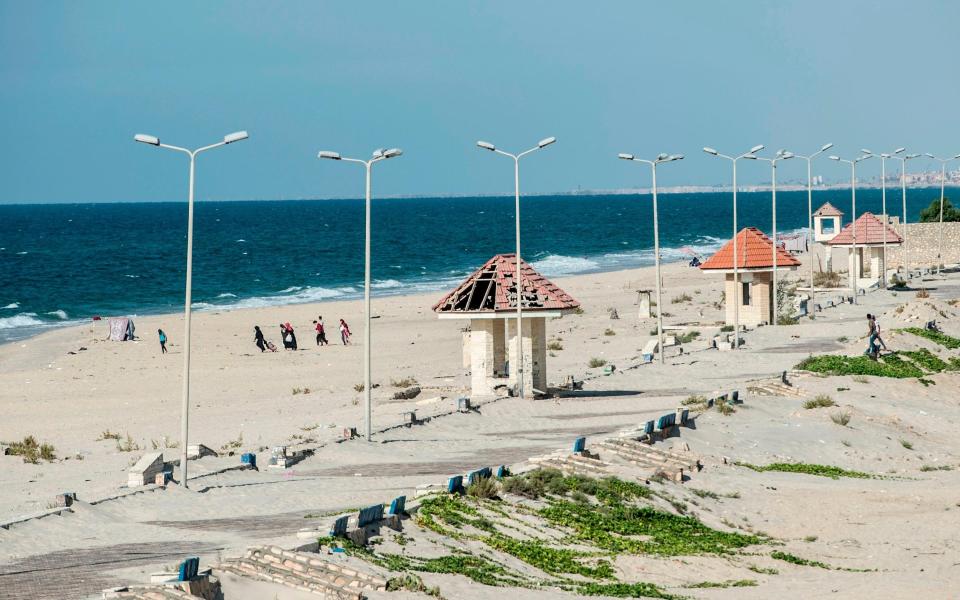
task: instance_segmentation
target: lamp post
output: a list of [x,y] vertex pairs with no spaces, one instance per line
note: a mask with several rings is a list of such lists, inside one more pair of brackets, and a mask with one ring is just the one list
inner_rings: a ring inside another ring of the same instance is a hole
[[891,158],[900,160],[902,164],[901,169],[902,205],[903,216],[902,223],[902,229],[903,247],[901,257],[901,265],[906,271],[910,269],[907,260],[908,245],[907,228],[907,212],[906,189],[906,162],[920,156],[920,154],[914,153],[903,156],[891,156]]
[[873,157],[873,154],[865,154],[852,160],[846,160],[834,155],[829,156],[830,159],[843,163],[849,164],[851,168],[852,217],[851,225],[852,237],[853,265],[852,281],[853,297],[853,303],[857,304],[858,284],[857,279],[859,274],[857,250],[856,225],[855,224],[857,219],[856,210],[856,166],[859,162]]
[[193,241],[195,162],[197,155],[208,150],[247,139],[249,135],[245,130],[225,135],[223,141],[193,150],[161,143],[158,137],[144,134],[136,134],[133,139],[137,142],[185,153],[189,156],[189,181],[188,204],[187,245],[184,322],[184,358],[182,392],[181,438],[181,486],[188,489],[188,435],[190,391],[191,327],[192,301],[192,263]]
[[374,163],[401,155],[402,151],[398,147],[386,150],[379,149],[374,151],[371,159],[365,160],[342,157],[338,152],[328,151],[322,151],[318,152],[318,158],[357,163],[364,165],[366,186],[365,201],[365,254],[364,277],[364,307],[365,319],[364,342],[364,387],[365,409],[365,439],[369,442],[372,436],[371,330],[371,313],[370,290],[371,264],[371,168]]
[[516,303],[517,353],[518,363],[515,367],[517,376],[517,392],[520,399],[524,396],[523,373],[522,315],[522,284],[520,214],[519,169],[519,159],[535,151],[546,147],[556,142],[556,137],[548,137],[540,141],[535,147],[515,155],[501,150],[491,143],[483,141],[477,141],[477,147],[509,157],[514,161],[515,185],[515,226],[516,248]]
[[661,262],[659,244],[657,189],[656,168],[658,164],[684,159],[683,155],[670,155],[663,153],[659,154],[655,160],[646,160],[637,158],[631,154],[622,153],[617,156],[621,159],[639,162],[650,165],[652,177],[653,217],[654,234],[657,307],[657,322],[658,346],[661,364],[665,363],[663,341],[663,336],[661,274]]
[[771,294],[773,302],[773,312],[771,321],[774,326],[778,325],[779,304],[777,290],[777,242],[776,199],[776,167],[778,161],[785,160],[793,158],[794,154],[780,149],[776,154],[774,158],[765,158],[751,155],[744,158],[754,160],[761,160],[771,163],[772,191],[772,285]]
[[733,296],[735,328],[735,349],[739,349],[740,334],[739,317],[740,292],[739,285],[739,273],[738,264],[740,260],[738,255],[737,228],[737,175],[736,164],[738,160],[751,156],[763,149],[765,145],[756,145],[747,152],[735,157],[722,154],[710,147],[704,147],[703,151],[710,155],[730,160],[732,164],[733,174],[732,184],[733,198],[733,242],[734,292]]
[[[884,226],[883,235],[882,262],[881,287],[886,288],[887,286],[886,276],[887,266],[887,233],[888,219],[886,207],[886,191],[885,160],[905,151],[905,148],[901,147],[890,153],[880,153],[882,171],[881,172],[882,205],[883,221]],[[873,154],[871,150],[861,149],[866,154]]]
[[938,238],[937,270],[938,276],[941,272],[943,239],[943,221],[944,203],[945,169],[947,163],[953,160],[960,158],[960,153],[950,158],[939,158],[929,153],[925,153],[926,156],[940,162],[941,164],[941,182],[940,205],[939,217]]
[[[826,143],[819,150],[808,156],[794,154],[795,157],[806,160],[807,164],[808,217],[808,248],[812,249],[813,241],[812,200],[812,160],[818,155],[824,152],[834,145],[831,143]],[[814,273],[814,263],[811,250],[810,263],[809,279],[810,287],[810,303],[811,309],[808,313],[811,319],[815,318],[816,307],[815,298]]]

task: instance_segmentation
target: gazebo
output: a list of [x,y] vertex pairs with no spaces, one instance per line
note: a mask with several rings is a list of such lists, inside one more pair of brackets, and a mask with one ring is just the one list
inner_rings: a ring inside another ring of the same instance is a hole
[[[736,264],[739,271],[740,291],[740,321],[742,325],[754,326],[772,321],[773,292],[772,288],[773,242],[759,230],[753,227],[746,227],[737,234],[737,249],[739,256]],[[725,307],[726,323],[731,325],[735,323],[734,306],[735,293],[733,241],[731,240],[712,256],[700,265],[700,270],[725,274]],[[794,270],[802,263],[781,247],[776,249],[776,263],[778,270]]]
[[[516,319],[517,294],[516,283],[516,259],[514,254],[498,254],[493,257],[458,286],[442,298],[433,308],[440,319],[470,319],[469,336],[465,339],[470,361],[472,394],[476,396],[489,396],[495,394],[494,388],[506,381],[514,389],[517,383],[515,365],[519,364]],[[579,308],[581,304],[522,260],[522,321],[523,389],[525,394],[545,393],[547,388],[546,341],[546,319],[560,317]]]
[[[884,278],[886,269],[883,255],[884,237],[888,246],[900,246],[903,241],[902,237],[892,228],[884,223],[872,213],[866,212],[853,222],[842,229],[837,235],[827,242],[828,247],[846,249],[848,256],[848,270],[851,288],[853,284],[854,275],[859,279],[868,279],[863,283],[870,285]],[[864,263],[869,257],[870,277],[864,278]],[[857,252],[853,253],[854,227],[856,234],[856,242]]]
[[826,202],[813,213],[814,231],[813,233],[815,242],[827,242],[837,235],[841,229],[843,213],[829,202]]

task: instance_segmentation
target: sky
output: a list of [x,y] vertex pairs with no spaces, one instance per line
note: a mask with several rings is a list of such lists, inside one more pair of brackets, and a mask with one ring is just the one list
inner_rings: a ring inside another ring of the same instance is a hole
[[[485,2],[416,1],[154,2],[0,0],[0,203],[179,200],[185,196],[188,160],[180,154],[133,142],[134,133],[154,134],[166,143],[194,148],[216,142],[231,131],[248,130],[249,140],[202,154],[196,163],[198,200],[358,197],[364,193],[362,166],[316,159],[319,149],[366,159],[377,147],[401,147],[404,156],[374,166],[374,195],[511,194],[514,187],[511,160],[475,147],[482,138],[517,153],[552,135],[558,142],[521,160],[521,189],[531,193],[649,187],[649,168],[615,159],[620,151],[650,158],[661,152],[686,154],[685,160],[661,167],[657,181],[663,186],[729,184],[730,163],[703,154],[703,145],[734,155],[760,143],[806,155],[829,141],[847,159],[864,147],[880,152],[898,148],[951,156],[960,151],[955,124],[960,81],[955,75],[960,48],[960,3],[948,1],[778,1],[597,2],[492,0]],[[769,181],[769,166],[752,162],[738,170],[741,183]],[[843,166],[824,159],[814,170],[830,181],[849,176]],[[805,177],[803,161],[783,164],[780,180]],[[879,174],[879,160],[861,165],[865,178]],[[916,160],[911,169],[934,169],[933,161]]]

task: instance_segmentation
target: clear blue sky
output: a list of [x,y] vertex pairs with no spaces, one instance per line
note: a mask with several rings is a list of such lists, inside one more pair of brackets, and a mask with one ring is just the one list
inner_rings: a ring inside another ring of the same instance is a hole
[[[705,144],[733,154],[757,143],[805,154],[829,140],[847,158],[864,146],[879,152],[901,146],[942,155],[960,152],[957,127],[960,2],[888,1],[587,2],[558,1],[276,2],[37,2],[0,0],[0,202],[171,200],[184,196],[186,165],[182,156],[132,142],[134,132],[152,133],[175,145],[200,146],[236,129],[249,129],[251,139],[201,157],[197,189],[199,199],[342,197],[362,194],[360,167],[315,159],[318,149],[365,157],[378,146],[400,146],[406,155],[376,167],[374,191],[383,194],[511,193],[513,171],[508,160],[474,148],[479,138],[519,151],[552,134],[559,143],[525,161],[521,183],[525,192],[648,186],[647,171],[614,158],[622,150],[650,157],[660,151],[685,153],[688,160],[661,169],[663,185],[727,183],[729,166],[700,152]],[[766,180],[768,169],[752,163],[742,170],[745,183]],[[841,166],[826,161],[816,170],[830,180],[846,176]],[[800,162],[783,166],[782,177],[799,177]],[[880,169],[876,161],[863,167],[867,177]],[[934,166],[918,159],[915,168]]]

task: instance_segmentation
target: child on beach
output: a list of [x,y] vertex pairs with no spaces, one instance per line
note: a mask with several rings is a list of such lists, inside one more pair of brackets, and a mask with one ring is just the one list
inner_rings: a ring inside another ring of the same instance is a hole
[[162,329],[158,329],[158,333],[161,350],[162,355],[163,354],[167,353],[167,349],[166,349],[165,345],[167,341],[167,337]]
[[884,351],[889,350],[886,346],[884,341],[881,336],[881,329],[877,315],[872,315],[874,323],[874,332],[876,343],[877,341]]
[[265,341],[264,336],[262,332],[259,327],[260,326],[255,326],[255,343],[257,347],[261,350],[261,353],[265,352]]
[[877,335],[876,323],[875,323],[873,315],[867,313],[868,329],[868,343],[867,348],[863,354],[869,356],[872,360],[877,360],[879,349],[876,343]]
[[316,341],[318,346],[323,345],[328,345],[328,342],[325,336],[325,331],[323,323],[322,315],[321,314],[315,322],[317,335],[316,336]]
[[340,327],[339,327],[343,344],[344,345],[348,345],[351,334],[349,327],[345,321],[342,317],[340,320]]

